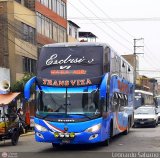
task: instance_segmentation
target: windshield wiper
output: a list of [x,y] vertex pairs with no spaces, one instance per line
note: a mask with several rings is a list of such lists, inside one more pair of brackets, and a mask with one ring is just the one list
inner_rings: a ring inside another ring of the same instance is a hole
[[85,114],[68,114],[71,115],[80,115],[85,117],[91,120],[93,118]]
[[[53,116],[53,114],[47,114],[44,116],[37,114],[36,113],[36,117],[43,119],[47,118],[49,116]],[[54,115],[55,115],[55,114],[54,113]]]
[[53,114],[48,114],[43,117],[41,118],[43,119],[47,118],[49,116],[53,116]]

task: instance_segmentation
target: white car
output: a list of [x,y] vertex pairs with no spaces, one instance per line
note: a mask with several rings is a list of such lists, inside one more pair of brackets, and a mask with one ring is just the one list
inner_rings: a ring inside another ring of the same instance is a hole
[[158,122],[160,125],[160,107],[159,105],[157,109],[158,117]]
[[158,124],[158,115],[157,110],[155,106],[148,106],[144,105],[146,106],[142,106],[138,108],[134,111],[134,127],[141,126],[151,126],[156,127]]

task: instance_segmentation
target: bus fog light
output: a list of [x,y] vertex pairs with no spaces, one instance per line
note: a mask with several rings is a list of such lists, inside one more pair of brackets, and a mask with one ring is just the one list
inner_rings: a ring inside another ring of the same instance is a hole
[[61,133],[58,135],[62,138],[64,138],[65,135],[62,133]]
[[73,132],[72,132],[68,135],[72,138],[76,137],[75,136],[75,133]]
[[92,140],[98,137],[98,134],[93,134],[95,135],[91,135],[89,138],[89,140]]
[[59,133],[58,132],[54,132],[54,137],[57,138],[59,137]]
[[40,133],[36,132],[36,135],[41,138],[44,139],[43,135]]
[[65,133],[65,137],[68,138],[69,138],[69,134],[67,133]]

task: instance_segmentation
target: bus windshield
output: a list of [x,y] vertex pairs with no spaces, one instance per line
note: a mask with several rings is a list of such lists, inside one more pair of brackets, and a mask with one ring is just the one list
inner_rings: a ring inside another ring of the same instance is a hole
[[86,116],[92,116],[96,114],[100,114],[99,109],[99,91],[97,87],[91,88],[91,85],[90,87],[84,88],[79,88],[78,91],[76,87],[74,92],[74,88],[55,88],[57,89],[51,88],[53,89],[49,92],[43,91],[37,91],[37,105],[38,109],[37,113],[39,114],[43,114],[44,116],[48,114],[52,115],[60,114],[64,114],[68,115],[73,114],[80,114]]

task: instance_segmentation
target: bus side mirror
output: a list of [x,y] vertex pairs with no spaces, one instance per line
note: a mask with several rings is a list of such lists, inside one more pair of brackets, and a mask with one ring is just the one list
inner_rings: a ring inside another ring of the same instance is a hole
[[27,101],[30,99],[30,94],[31,92],[30,91],[33,84],[34,82],[35,84],[36,78],[37,77],[33,77],[25,84],[24,91],[24,96]]

